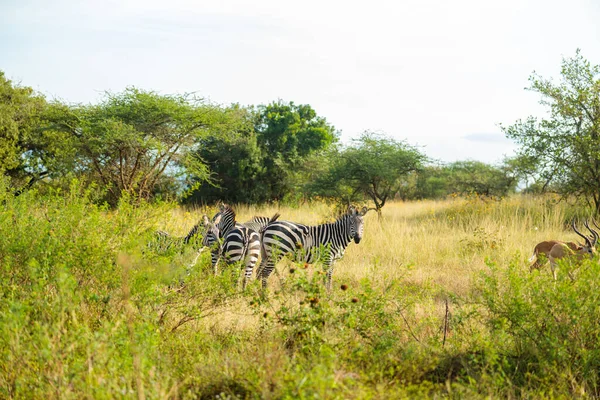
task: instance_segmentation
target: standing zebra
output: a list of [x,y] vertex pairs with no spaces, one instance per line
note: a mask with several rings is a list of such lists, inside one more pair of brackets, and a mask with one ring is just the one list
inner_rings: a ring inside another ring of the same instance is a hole
[[327,289],[331,289],[331,279],[335,260],[342,258],[346,247],[353,240],[358,244],[362,238],[364,226],[363,216],[368,212],[365,206],[359,213],[354,206],[350,206],[347,212],[332,223],[313,226],[308,226],[296,223],[284,221],[279,221],[271,223],[264,228],[261,235],[262,243],[262,259],[257,276],[262,280],[263,289],[267,287],[267,280],[277,262],[288,253],[292,253],[300,260],[311,264],[320,261],[327,267]]
[[[223,257],[228,264],[236,263],[241,261],[245,261],[245,270],[243,284],[244,289],[251,276],[261,251],[259,231],[265,226],[277,220],[279,213],[270,218],[266,217],[254,217],[248,222],[241,224],[235,222],[235,212],[228,205],[222,205],[219,213],[214,216],[211,222],[207,216],[203,216],[203,223],[206,229],[202,244],[211,249],[211,261],[215,274],[219,273],[217,267],[220,258]],[[233,226],[230,224],[233,220]]]

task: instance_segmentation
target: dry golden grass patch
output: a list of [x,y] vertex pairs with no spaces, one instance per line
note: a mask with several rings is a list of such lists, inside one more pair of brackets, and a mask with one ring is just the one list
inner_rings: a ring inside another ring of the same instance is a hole
[[[499,202],[491,201],[457,199],[438,201],[392,202],[383,209],[383,217],[381,222],[373,211],[365,216],[365,230],[362,242],[357,245],[352,243],[348,246],[345,257],[335,264],[334,281],[357,280],[367,277],[376,281],[382,279],[402,278],[418,284],[432,282],[450,291],[461,293],[468,289],[472,274],[484,268],[486,257],[499,264],[508,263],[513,257],[520,257],[525,263],[536,243],[550,239],[575,240],[579,237],[564,226],[564,207],[551,203],[545,205],[538,200],[522,197],[513,197]],[[321,202],[294,207],[261,206],[257,207],[240,205],[234,206],[238,221],[245,221],[256,215],[271,216],[278,211],[281,215],[279,219],[297,222],[309,225],[333,221],[334,212],[332,207]],[[172,210],[160,220],[158,228],[179,236],[185,235],[204,213],[212,216],[216,211],[215,206],[190,209],[178,208]],[[277,269],[284,276],[286,269],[282,260]]]
[[[442,291],[462,295],[468,293],[475,274],[486,267],[486,259],[503,266],[516,259],[528,270],[528,260],[534,247],[539,241],[552,239],[577,240],[578,236],[565,225],[565,205],[551,200],[546,201],[520,196],[497,201],[476,199],[454,199],[439,201],[393,202],[385,206],[381,221],[374,212],[366,214],[364,236],[360,244],[350,243],[343,259],[336,263],[333,276],[333,290],[339,290],[341,284],[356,285],[362,278],[369,278],[376,286],[383,287],[386,282],[396,278],[415,287],[432,285]],[[309,225],[334,221],[334,208],[322,202],[295,207],[259,206],[234,206],[238,221],[245,221],[256,215],[271,216],[278,211],[281,215],[280,220],[288,220]],[[160,222],[159,229],[164,229],[176,235],[184,235],[205,213],[212,217],[217,209],[204,207],[192,209],[174,208]],[[254,318],[243,299],[231,304],[219,317],[218,323],[243,327],[255,325]],[[269,279],[269,287],[275,291],[289,275],[290,262],[284,260],[279,263],[274,274]],[[310,271],[319,271],[321,267],[311,266]],[[209,262],[206,253],[202,260]],[[545,267],[541,273],[549,273]],[[257,285],[249,290],[258,290]],[[444,302],[440,297],[436,303]],[[431,308],[424,305],[424,311]]]

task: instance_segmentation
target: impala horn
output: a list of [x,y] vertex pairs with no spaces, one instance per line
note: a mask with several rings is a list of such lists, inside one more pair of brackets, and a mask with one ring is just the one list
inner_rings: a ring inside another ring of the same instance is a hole
[[598,241],[599,236],[598,232],[590,228],[588,219],[586,220],[584,224],[587,229],[592,233],[592,238],[593,240],[592,245],[595,246]]
[[593,247],[593,246],[588,237],[584,235],[576,229],[575,222],[574,218],[571,225],[576,234],[577,233],[580,236],[585,239],[586,244],[591,248]]

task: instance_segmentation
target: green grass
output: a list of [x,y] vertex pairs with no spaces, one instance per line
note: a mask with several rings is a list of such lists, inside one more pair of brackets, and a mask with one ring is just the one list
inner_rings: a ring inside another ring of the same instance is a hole
[[[125,201],[113,211],[91,204],[88,195],[74,184],[70,192],[43,197],[30,192],[16,198],[0,191],[0,398],[364,398],[449,397],[596,397],[600,395],[600,297],[597,259],[578,265],[565,264],[557,282],[553,282],[547,267],[530,275],[526,259],[537,242],[547,239],[576,239],[565,227],[572,215],[584,212],[548,198],[515,197],[496,202],[467,199],[390,204],[383,211],[383,221],[367,214],[364,238],[360,245],[351,244],[334,271],[334,290],[326,292],[322,268],[281,262],[269,281],[269,295],[262,297],[259,282],[253,281],[244,293],[240,289],[241,269],[222,268],[220,276],[212,276],[208,252],[190,269],[195,250],[174,246],[164,253],[147,246],[157,228],[182,236],[209,209],[185,210],[170,204],[132,207]],[[283,214],[281,218],[310,224],[331,220],[334,210],[322,202],[291,207],[236,207],[241,222],[255,215]],[[568,279],[566,270],[572,270],[576,280]]]

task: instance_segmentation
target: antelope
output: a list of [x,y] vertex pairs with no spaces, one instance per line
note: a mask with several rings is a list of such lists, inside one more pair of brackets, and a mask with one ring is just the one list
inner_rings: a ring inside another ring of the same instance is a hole
[[[538,258],[539,254],[543,254],[547,258],[552,248],[557,244],[563,244],[567,246],[570,250],[575,251],[582,249],[583,245],[576,242],[567,242],[556,240],[550,240],[538,243],[535,247],[532,256],[527,260],[531,263],[530,267],[530,271],[533,271],[533,269],[539,269],[542,265],[541,260]],[[587,220],[584,224],[589,231],[593,234],[589,240],[597,242],[598,233],[590,228]],[[592,222],[596,228],[600,230],[600,228],[593,219]]]
[[548,254],[548,256],[554,280],[557,280],[557,261],[565,258],[575,258],[580,260],[587,255],[591,257],[596,253],[595,246],[598,240],[598,233],[591,229],[586,221],[584,225],[592,234],[591,238],[578,231],[573,220],[572,227],[575,232],[585,240],[585,244],[580,246],[576,249],[573,249],[565,243],[558,243],[553,246]]
[[557,240],[550,240],[548,241],[544,241],[537,244],[534,249],[533,254],[529,259],[529,262],[533,264],[530,265],[530,271],[533,271],[535,269],[539,269],[542,265],[538,256],[539,254],[543,254],[547,259],[552,248],[556,245],[561,244],[566,245],[570,249],[574,251],[579,250],[582,246],[575,242],[565,242]]

